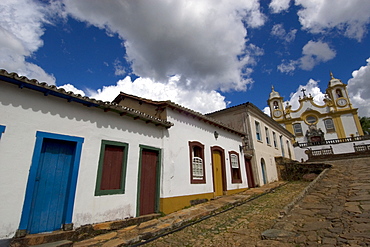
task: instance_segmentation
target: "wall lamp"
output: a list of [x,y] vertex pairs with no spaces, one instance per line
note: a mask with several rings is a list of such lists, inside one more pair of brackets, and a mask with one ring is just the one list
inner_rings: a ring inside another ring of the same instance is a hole
[[219,135],[220,134],[216,131],[214,131],[214,136],[216,140],[217,140],[217,139]]

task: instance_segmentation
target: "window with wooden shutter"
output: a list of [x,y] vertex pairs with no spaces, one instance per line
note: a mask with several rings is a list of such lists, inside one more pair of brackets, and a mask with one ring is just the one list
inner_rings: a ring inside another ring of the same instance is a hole
[[205,173],[204,154],[204,145],[198,142],[194,141],[189,143],[190,163],[190,167],[191,183],[206,183]]
[[234,151],[230,151],[229,154],[231,171],[232,181],[232,183],[242,183],[241,175],[239,158],[239,154],[238,153]]
[[121,194],[125,193],[124,192],[125,178],[127,159],[128,144],[124,143],[103,140],[102,143],[98,169],[97,182],[96,186],[95,195]]

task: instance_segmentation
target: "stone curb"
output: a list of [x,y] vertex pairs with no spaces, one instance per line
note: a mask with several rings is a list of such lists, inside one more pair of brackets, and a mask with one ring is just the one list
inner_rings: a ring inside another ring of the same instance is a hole
[[280,219],[287,215],[298,202],[302,200],[302,198],[306,196],[309,192],[311,192],[314,185],[320,181],[331,168],[325,168],[320,174],[297,196],[293,199],[291,203],[290,203],[286,206],[284,208],[280,213],[279,217],[278,218]]

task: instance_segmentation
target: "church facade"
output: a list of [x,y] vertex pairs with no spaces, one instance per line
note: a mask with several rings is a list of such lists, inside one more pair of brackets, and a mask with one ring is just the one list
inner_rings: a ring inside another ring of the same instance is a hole
[[340,79],[335,78],[331,72],[330,74],[331,78],[328,84],[325,97],[322,105],[316,104],[310,94],[306,96],[305,89],[302,90],[303,95],[299,99],[300,106],[296,109],[292,109],[292,106],[288,104],[284,106],[282,96],[272,88],[268,101],[267,101],[270,109],[272,118],[286,128],[290,132],[295,135],[297,144],[306,142],[308,146],[315,145],[319,145],[325,142],[326,140],[339,139],[358,136],[362,136],[363,132],[358,115],[358,109],[353,107],[347,91],[347,85],[343,83]]

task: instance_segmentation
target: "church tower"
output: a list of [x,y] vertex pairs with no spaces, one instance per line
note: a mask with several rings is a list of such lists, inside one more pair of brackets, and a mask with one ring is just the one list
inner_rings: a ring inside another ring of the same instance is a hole
[[340,79],[334,78],[333,74],[334,73],[330,72],[330,76],[331,78],[328,84],[328,88],[326,89],[326,93],[328,97],[327,101],[330,99],[335,111],[345,110],[352,109],[352,105],[349,98],[347,89],[347,85],[343,83]]
[[281,97],[279,93],[275,91],[273,86],[272,85],[272,90],[270,94],[269,98],[267,102],[269,106],[272,118],[275,120],[279,120],[283,119],[284,115],[283,97]]

